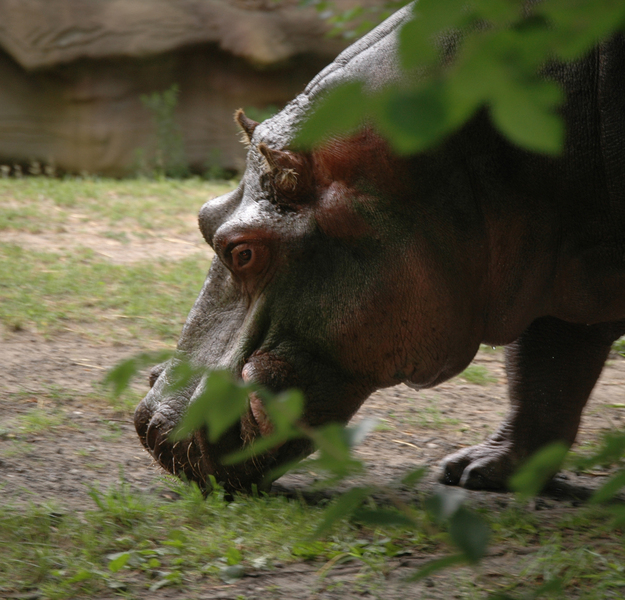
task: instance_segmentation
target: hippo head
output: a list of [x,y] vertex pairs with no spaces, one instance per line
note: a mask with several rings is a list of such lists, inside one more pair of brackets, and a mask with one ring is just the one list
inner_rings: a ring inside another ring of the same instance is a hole
[[[456,292],[474,276],[462,259],[452,266],[448,256],[454,244],[433,208],[416,203],[410,164],[392,154],[379,137],[365,130],[348,139],[336,140],[313,152],[294,152],[276,133],[277,125],[268,121],[259,126],[240,113],[236,116],[250,145],[246,170],[237,190],[206,203],[199,213],[199,229],[215,253],[205,284],[186,321],[175,358],[153,372],[152,389],[136,409],[135,424],[142,443],[165,469],[206,486],[210,475],[230,489],[249,489],[273,469],[312,452],[309,440],[293,439],[265,454],[235,465],[222,464],[223,457],[273,430],[261,399],[252,395],[246,414],[215,443],[209,442],[205,431],[199,431],[183,442],[172,443],[169,436],[193,401],[202,393],[206,378],[200,378],[181,390],[168,385],[176,362],[182,357],[206,369],[225,369],[244,381],[257,383],[274,392],[297,387],[306,395],[301,421],[312,428],[331,422],[346,423],[373,390],[406,381],[428,387],[456,373],[470,361],[480,342],[469,317],[471,300]],[[435,176],[421,191],[427,195],[438,180]]]

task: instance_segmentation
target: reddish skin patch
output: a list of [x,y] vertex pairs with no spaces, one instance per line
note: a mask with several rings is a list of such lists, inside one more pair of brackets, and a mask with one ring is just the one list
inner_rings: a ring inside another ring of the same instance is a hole
[[375,231],[365,219],[354,211],[351,200],[358,194],[342,182],[335,182],[330,185],[322,195],[314,210],[315,220],[322,231],[329,237],[347,240],[356,240],[375,235]]
[[[376,227],[364,218],[362,213],[388,198],[405,196],[406,191],[392,174],[402,171],[401,160],[393,156],[386,142],[370,130],[366,129],[349,138],[333,140],[313,154],[312,161],[317,188],[314,212],[315,218],[320,228],[327,236],[344,240],[377,239]],[[357,205],[360,211],[354,210]]]
[[314,170],[317,181],[321,184],[326,186],[333,182],[355,182],[364,179],[377,189],[384,190],[396,188],[397,178],[393,176],[402,161],[391,154],[388,144],[376,134],[367,128],[350,137],[333,140],[314,152],[313,157]]

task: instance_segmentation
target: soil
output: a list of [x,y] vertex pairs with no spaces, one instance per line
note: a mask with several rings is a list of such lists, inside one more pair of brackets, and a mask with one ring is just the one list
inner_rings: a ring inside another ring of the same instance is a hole
[[[147,348],[138,345],[109,345],[68,332],[47,340],[29,331],[13,332],[0,332],[0,363],[3,375],[0,385],[0,501],[11,504],[51,502],[67,510],[80,511],[94,508],[87,486],[109,487],[118,483],[121,469],[125,480],[136,492],[176,499],[161,479],[161,472],[140,445],[129,413],[103,404],[100,383],[107,370],[121,360]],[[419,492],[430,492],[436,485],[437,466],[444,456],[461,447],[481,441],[495,429],[506,411],[506,381],[502,351],[480,351],[474,363],[483,366],[495,381],[481,386],[457,378],[434,389],[417,392],[403,385],[374,393],[354,420],[376,417],[381,425],[368,436],[357,452],[367,463],[372,481],[388,486],[418,464],[430,467],[426,479],[419,484]],[[362,579],[363,564],[353,562],[328,568],[321,578],[319,564],[274,565],[272,570],[257,570],[232,585],[206,583],[185,590],[164,588],[154,592],[138,589],[132,593],[141,598],[192,598],[205,600],[247,598],[309,598],[322,599],[375,598],[390,599],[410,597],[440,599],[458,597],[455,577],[462,577],[462,570],[446,571],[417,584],[406,585],[402,580],[419,565],[435,557],[416,554],[392,561],[385,572]],[[625,385],[625,361],[614,355],[606,367],[586,409],[577,444],[589,444],[598,439],[602,431],[622,426],[625,415],[622,393]],[[554,518],[567,511],[573,511],[608,475],[600,471],[580,476],[565,471],[556,478],[547,493],[533,502],[534,509],[553,512]],[[537,548],[513,550],[493,548],[480,567],[483,579],[519,571],[523,555]],[[274,483],[273,493],[295,495],[315,501],[310,488],[318,477],[305,466]],[[57,423],[34,434],[16,429],[17,419],[35,406],[49,408]],[[470,503],[498,510],[513,501],[507,493],[466,492]],[[159,247],[158,254],[166,256],[173,246],[195,252],[195,240],[187,245],[172,241],[169,248]],[[156,251],[145,247],[135,250],[139,259]],[[136,238],[130,241],[138,246],[157,243]],[[147,383],[138,382],[135,389],[146,392]],[[113,239],[110,244],[105,253],[115,255]]]

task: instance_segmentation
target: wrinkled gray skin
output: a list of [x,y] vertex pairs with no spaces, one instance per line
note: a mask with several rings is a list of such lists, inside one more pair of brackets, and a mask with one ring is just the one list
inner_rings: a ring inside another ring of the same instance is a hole
[[[512,470],[531,453],[550,441],[574,442],[583,408],[614,340],[625,332],[625,49],[621,38],[603,45],[580,63],[552,68],[549,75],[565,84],[568,140],[563,157],[549,158],[524,152],[508,143],[492,128],[485,110],[437,149],[408,159],[397,157],[370,131],[309,155],[288,154],[279,167],[271,167],[271,151],[288,149],[313,100],[337,82],[361,78],[372,90],[396,79],[396,32],[410,10],[405,8],[338,57],[283,111],[253,130],[245,175],[236,191],[204,204],[199,217],[200,230],[216,253],[204,286],[185,324],[178,352],[200,366],[224,369],[276,391],[295,386],[306,392],[305,423],[314,426],[331,421],[346,422],[373,390],[404,381],[417,388],[436,385],[467,367],[481,343],[505,345],[511,408],[499,431],[483,444],[465,449],[445,459],[441,480],[474,488],[503,488]],[[174,446],[167,436],[203,388],[204,379],[175,394],[167,389],[174,360],[153,371],[153,387],[136,411],[135,422],[141,441],[164,468],[206,485],[209,474],[233,490],[248,490],[276,466],[311,452],[308,441],[294,440],[256,459],[232,467],[220,464],[221,456],[272,430],[260,400],[251,397],[249,413],[216,444],[209,443],[203,431]],[[237,268],[241,250],[251,249],[255,260],[253,269]],[[298,183],[284,187],[278,178],[292,166]]]

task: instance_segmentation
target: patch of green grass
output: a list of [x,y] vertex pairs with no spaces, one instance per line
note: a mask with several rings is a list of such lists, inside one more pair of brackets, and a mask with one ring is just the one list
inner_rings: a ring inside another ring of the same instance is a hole
[[614,351],[622,355],[625,355],[625,337],[622,337],[615,341],[612,347],[613,351]]
[[97,595],[109,588],[131,591],[133,586],[148,587],[153,591],[163,586],[184,587],[208,578],[228,582],[261,568],[270,568],[276,562],[319,561],[327,563],[327,570],[342,560],[357,560],[372,569],[379,569],[387,559],[414,545],[414,538],[399,529],[384,532],[356,527],[345,522],[337,526],[331,535],[315,541],[307,539],[321,519],[322,508],[279,497],[238,497],[227,503],[219,491],[205,498],[197,488],[173,480],[172,487],[180,499],[172,503],[132,493],[124,482],[106,491],[91,487],[90,495],[95,508],[80,515],[48,505],[34,506],[20,510],[6,506],[0,506],[0,595],[37,591],[46,598],[65,598],[77,595]]
[[13,448],[5,446],[2,453],[6,456],[22,454],[30,450],[30,445],[24,443],[23,437],[46,433],[66,423],[63,411],[54,407],[38,407],[36,406],[23,413],[8,419],[4,422],[0,428],[0,439],[10,441]]
[[[26,203],[18,205],[4,206],[0,205],[0,231],[7,230],[13,230],[24,231],[30,233],[40,233],[43,229],[44,224],[41,218],[41,209],[32,203]],[[49,227],[53,221],[48,220],[47,226]],[[59,217],[58,221],[62,220]]]
[[88,220],[103,220],[114,226],[122,221],[131,226],[147,229],[171,228],[182,223],[188,223],[188,215],[195,215],[202,204],[210,198],[226,193],[235,187],[236,182],[209,182],[196,178],[184,180],[155,180],[141,179],[117,180],[90,178],[67,178],[62,180],[43,177],[30,177],[21,179],[0,179],[0,229],[13,229],[27,231],[47,231],[51,223],[62,224],[72,214],[81,215]]
[[442,429],[447,426],[456,425],[460,422],[458,419],[447,417],[438,406],[435,399],[424,399],[420,399],[417,407],[411,407],[412,416],[407,419],[408,423],[421,427],[431,429]]
[[502,352],[504,348],[501,346],[494,346],[486,344],[480,344],[480,351],[484,352],[488,354],[496,354]]
[[6,438],[7,442],[3,444],[0,450],[0,456],[7,458],[13,458],[23,456],[31,453],[34,449],[34,444],[26,442],[13,436],[12,438],[10,433]]
[[[121,427],[116,422],[112,421],[105,421],[104,424],[106,428],[102,436],[103,440],[111,442],[118,440],[123,434]],[[134,402],[133,409],[134,409],[139,402]]]
[[[359,580],[368,589],[382,578],[394,556],[448,552],[446,532],[438,529],[420,505],[410,507],[417,526],[413,529],[387,526],[369,526],[340,519],[329,534],[317,539],[310,537],[323,518],[324,505],[310,505],[278,496],[236,497],[229,503],[219,490],[205,498],[198,487],[167,477],[168,482],[177,500],[172,503],[132,492],[124,481],[106,491],[91,487],[92,509],[80,514],[50,505],[16,508],[0,505],[0,594],[37,593],[46,598],[57,599],[78,596],[99,596],[111,589],[130,594],[141,589],[178,588],[180,594],[204,582],[231,583],[260,569],[270,568],[276,563],[314,561],[321,585],[334,566],[349,560],[360,566]],[[483,598],[486,591],[504,591],[519,599],[548,580],[561,579],[565,596],[574,591],[576,598],[592,599],[616,597],[623,588],[625,551],[619,530],[611,524],[609,508],[597,507],[554,517],[549,510],[537,512],[509,498],[510,507],[501,511],[479,510],[490,523],[493,533],[492,544],[513,555],[520,548],[524,557],[528,548],[534,551],[525,557],[521,578],[502,571],[487,579],[466,567],[443,575],[456,581],[462,597]],[[346,585],[346,593],[354,589],[352,582]]]
[[591,547],[585,547],[578,543],[572,544],[556,532],[529,562],[521,574],[522,578],[529,582],[538,581],[560,580],[562,588],[577,592],[576,598],[590,600],[620,597],[625,587],[625,571],[623,565],[623,551],[616,546],[610,550],[604,549],[603,552]]
[[484,386],[497,381],[495,377],[491,375],[487,368],[481,365],[470,365],[458,376],[461,378],[466,380],[467,382]]
[[189,309],[202,285],[208,265],[206,259],[193,257],[174,262],[122,265],[111,264],[99,258],[89,249],[73,253],[44,253],[25,250],[16,245],[0,244],[0,322],[10,329],[33,328],[46,335],[67,328],[98,325],[106,321],[107,337],[147,335],[160,337],[168,341],[176,339]]
[[19,416],[15,426],[15,430],[24,435],[32,435],[48,431],[60,425],[64,422],[64,416],[59,410],[42,408],[35,407],[31,409],[24,414]]

